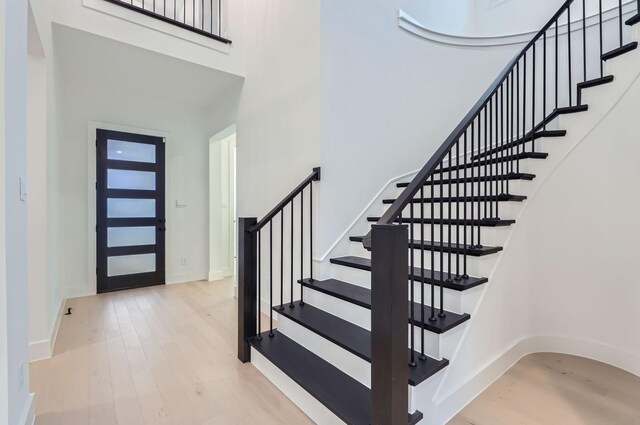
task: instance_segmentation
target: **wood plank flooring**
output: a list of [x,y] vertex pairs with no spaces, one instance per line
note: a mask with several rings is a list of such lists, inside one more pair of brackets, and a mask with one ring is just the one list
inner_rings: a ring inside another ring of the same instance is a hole
[[53,358],[30,364],[31,390],[36,393],[36,425],[234,425],[255,424],[276,425],[313,423],[306,416],[250,364],[243,365],[236,359],[236,303],[233,297],[233,281],[226,280],[219,282],[198,282],[140,289],[69,300],[66,305],[73,308],[72,316],[63,316]]
[[448,425],[630,425],[640,425],[640,378],[617,368],[589,359],[560,354],[540,353],[524,357],[506,373],[457,415]]
[[[245,425],[303,425],[312,423],[305,415],[250,364],[242,365],[236,358],[236,306],[232,279],[218,282],[200,282],[147,288],[69,300],[66,305],[73,308],[72,316],[63,316],[53,358],[30,364],[31,388],[36,394],[36,425]],[[452,420],[450,425],[640,425],[640,378],[615,368],[591,360],[558,354],[535,354],[524,358]],[[266,328],[269,322],[266,317],[262,324]]]

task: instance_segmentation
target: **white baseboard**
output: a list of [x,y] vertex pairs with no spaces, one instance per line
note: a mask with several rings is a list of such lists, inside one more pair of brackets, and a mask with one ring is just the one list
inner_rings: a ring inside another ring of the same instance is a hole
[[24,409],[20,417],[18,424],[23,425],[34,425],[35,421],[35,412],[34,393],[30,393],[28,396],[28,399],[24,407]]
[[94,295],[96,294],[95,288],[91,288],[87,286],[76,286],[74,287],[69,287],[65,289],[65,298],[68,299],[76,298]]
[[61,300],[58,308],[58,312],[49,332],[49,338],[42,340],[29,343],[29,361],[32,362],[46,359],[51,357],[58,333],[61,317],[63,313],[66,300]]
[[210,271],[208,276],[208,280],[211,281],[216,281],[224,279],[225,275],[223,271]]
[[192,272],[190,273],[186,273],[173,275],[166,278],[166,283],[167,285],[183,283],[204,280],[208,280],[208,273],[204,272]]

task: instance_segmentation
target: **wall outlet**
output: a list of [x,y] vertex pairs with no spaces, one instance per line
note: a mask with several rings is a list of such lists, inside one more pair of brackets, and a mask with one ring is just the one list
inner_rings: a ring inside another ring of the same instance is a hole
[[187,259],[183,257],[182,259],[181,257],[181,265],[185,266],[186,264],[187,266]]

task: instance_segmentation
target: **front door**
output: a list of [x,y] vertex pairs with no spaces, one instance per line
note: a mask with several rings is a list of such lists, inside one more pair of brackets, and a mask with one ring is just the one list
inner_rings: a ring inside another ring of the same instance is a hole
[[165,283],[165,188],[164,173],[165,161],[164,138],[98,129],[96,138],[97,154],[97,227],[97,292],[101,293],[118,290],[163,284]]

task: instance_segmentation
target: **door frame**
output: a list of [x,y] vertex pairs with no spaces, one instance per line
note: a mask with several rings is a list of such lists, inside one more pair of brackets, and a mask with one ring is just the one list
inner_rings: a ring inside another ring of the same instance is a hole
[[[165,158],[168,158],[167,154],[172,138],[171,133],[163,130],[142,128],[105,122],[95,121],[88,121],[87,145],[88,149],[87,160],[88,169],[87,188],[88,200],[87,231],[88,273],[90,280],[89,291],[83,287],[80,291],[71,287],[67,298],[71,298],[97,294],[97,276],[96,272],[97,262],[97,239],[95,230],[97,223],[97,197],[95,185],[97,180],[96,165],[96,159],[97,151],[95,142],[98,129],[126,132],[157,137],[163,137],[165,140]],[[165,256],[168,251],[166,248],[169,244],[171,237],[171,227],[169,226],[165,236]],[[165,211],[168,212],[167,205],[168,194],[165,189]],[[167,175],[168,161],[165,159],[165,175]]]

